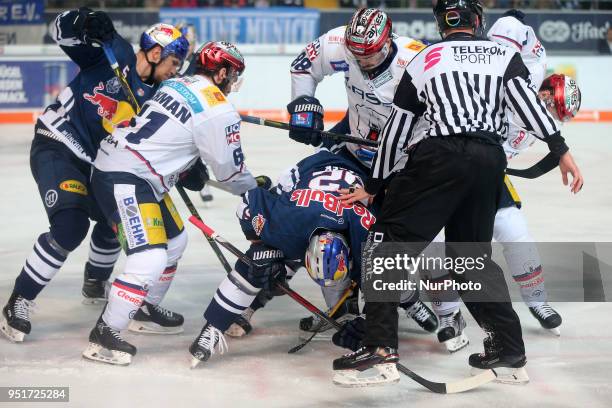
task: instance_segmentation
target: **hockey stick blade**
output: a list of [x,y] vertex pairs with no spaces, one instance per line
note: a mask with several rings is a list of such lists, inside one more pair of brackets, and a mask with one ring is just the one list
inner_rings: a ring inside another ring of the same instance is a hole
[[447,394],[458,393],[470,390],[491,382],[497,378],[496,373],[492,370],[488,370],[480,374],[460,380],[451,382],[443,383],[434,382],[427,380],[413,372],[409,369],[398,362],[396,365],[398,370],[426,388],[435,393],[442,394]]
[[506,174],[513,176],[530,179],[533,179],[541,176],[547,173],[559,165],[559,156],[552,153],[548,153],[545,157],[532,166],[526,169],[518,169],[506,168]]
[[[353,292],[353,291],[357,285],[356,282],[352,281],[350,286],[345,290],[340,298],[337,302],[328,313],[328,317],[333,317],[335,314],[346,300]],[[307,339],[301,343],[288,350],[288,354],[293,354],[300,350],[313,340],[312,339],[321,331],[319,329],[314,331],[312,335]]]

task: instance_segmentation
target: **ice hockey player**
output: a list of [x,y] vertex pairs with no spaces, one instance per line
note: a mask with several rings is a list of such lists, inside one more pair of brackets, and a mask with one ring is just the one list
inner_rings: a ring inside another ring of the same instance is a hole
[[237,210],[237,215],[246,238],[252,242],[246,254],[254,261],[251,267],[238,260],[234,269],[221,283],[203,315],[207,322],[189,349],[193,359],[193,367],[209,359],[216,349],[222,352],[227,348],[224,333],[237,318],[250,307],[260,290],[273,292],[275,280],[285,280],[287,273],[286,265],[290,266],[289,277],[293,274],[300,265],[304,265],[313,279],[322,286],[333,287],[346,287],[351,279],[360,282],[361,264],[361,244],[367,235],[368,227],[375,222],[375,217],[365,206],[358,204],[345,207],[338,206],[337,189],[361,184],[364,173],[356,163],[323,149],[316,154],[306,157],[295,166],[289,177],[283,178],[275,189],[254,188],[247,192]]
[[95,158],[99,144],[117,125],[129,120],[134,113],[108,63],[101,48],[94,46],[97,41],[109,42],[139,104],[153,95],[158,83],[173,76],[185,55],[187,43],[177,30],[165,24],[156,24],[142,34],[139,51],[135,54],[131,45],[116,33],[108,14],[83,7],[77,10],[62,12],[51,25],[51,35],[61,48],[80,68],[80,72],[59,95],[55,103],[49,105],[37,121],[30,153],[31,169],[49,220],[50,229],[39,236],[16,281],[12,294],[2,311],[0,329],[9,339],[19,342],[31,331],[30,312],[34,300],[60,269],[71,252],[78,247],[88,233],[90,219],[96,222],[92,232],[88,262],[85,267],[83,294],[88,299],[104,298],[105,284],[119,255],[120,247],[113,232],[105,221],[92,197],[91,187],[88,181],[92,162]]
[[[531,313],[543,327],[559,337],[562,318],[547,302],[547,294],[540,255],[527,226],[526,218],[520,210],[522,201],[506,175],[505,185],[495,219],[493,236],[496,241],[502,244],[504,257],[515,281],[519,286],[521,294]],[[577,113],[580,107],[581,93],[574,79],[562,74],[553,74],[543,81],[538,94],[545,103],[554,118],[561,123],[571,120]],[[440,341],[445,343],[449,351],[454,352],[468,344],[464,331],[465,322],[459,309],[459,302],[448,301],[440,303],[434,302],[434,310],[437,314],[440,322],[438,337]],[[509,130],[503,146],[509,160],[533,145],[537,137],[516,123],[521,121],[515,119],[509,123]],[[444,299],[458,298],[459,295],[443,294]]]
[[[256,181],[245,165],[239,137],[240,117],[226,97],[245,68],[243,57],[234,45],[223,42],[210,42],[203,47],[197,61],[195,75],[165,81],[153,97],[143,105],[142,110],[129,126],[118,129],[101,143],[92,174],[92,186],[105,216],[115,231],[127,255],[125,269],[114,281],[110,290],[107,305],[89,336],[89,345],[82,355],[86,358],[113,364],[127,365],[136,353],[136,348],[120,337],[120,332],[128,327],[131,319],[143,303],[153,299],[157,305],[162,300],[168,288],[174,271],[187,243],[187,235],[167,193],[177,183],[196,191],[201,188],[206,177],[200,159],[205,160],[211,167],[216,178],[235,194],[239,195],[256,186]],[[179,326],[183,320],[181,315],[168,314],[164,317],[169,327]]]
[[[504,256],[515,281],[519,285],[522,296],[531,313],[538,321],[543,328],[548,329],[556,335],[560,335],[561,316],[547,302],[547,294],[544,284],[544,275],[538,251],[533,238],[529,232],[524,214],[520,211],[521,201],[508,176],[504,180],[506,184],[495,221],[493,238],[504,246]],[[567,76],[558,74],[544,79],[546,72],[546,51],[536,36],[532,27],[524,24],[524,14],[517,10],[510,10],[493,25],[487,35],[490,40],[509,47],[520,53],[523,60],[530,73],[531,82],[539,92],[539,96],[545,103],[554,118],[561,123],[567,122],[577,114],[581,101],[581,93],[575,81]],[[509,160],[536,142],[536,136],[525,130],[519,118],[508,112],[509,129],[503,146]]]
[[[376,150],[371,147],[350,143],[337,143],[321,140],[320,133],[307,129],[323,130],[323,108],[315,96],[317,86],[325,77],[340,73],[344,74],[348,105],[347,116],[330,130],[336,133],[349,134],[369,140],[376,140],[390,113],[394,92],[409,61],[425,47],[423,43],[411,38],[398,36],[392,33],[392,21],[384,11],[372,8],[362,8],[354,13],[348,24],[331,30],[306,46],[291,64],[292,101],[287,107],[292,125],[304,128],[304,131],[290,131],[288,136],[299,142],[316,146],[325,146],[331,151],[357,163],[367,174]],[[427,331],[435,332],[438,324],[436,318],[422,302],[410,301],[401,304],[406,307],[406,313]],[[305,332],[320,331],[322,322],[312,316],[301,320],[300,329]]]

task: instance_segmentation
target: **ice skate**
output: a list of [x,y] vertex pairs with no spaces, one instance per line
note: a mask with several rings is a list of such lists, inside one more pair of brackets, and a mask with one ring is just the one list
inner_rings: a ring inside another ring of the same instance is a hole
[[407,316],[411,318],[424,330],[428,332],[433,333],[437,331],[438,325],[438,321],[436,316],[431,309],[418,299],[411,307],[405,308]]
[[400,379],[396,364],[399,360],[399,356],[396,349],[388,347],[377,347],[367,346],[361,348],[355,352],[347,354],[340,358],[334,360],[333,364],[334,376],[333,380],[334,384],[344,387],[359,387],[378,386],[397,383]]
[[25,335],[29,334],[31,330],[30,315],[35,305],[34,302],[28,300],[19,295],[13,293],[2,311],[0,323],[0,331],[10,340],[14,342],[23,342]]
[[107,280],[100,280],[90,277],[86,266],[84,272],[84,279],[82,289],[82,294],[84,298],[82,301],[83,304],[88,305],[101,304],[106,303],[110,284]]
[[136,347],[127,342],[121,338],[119,332],[108,326],[100,316],[95,326],[90,333],[89,338],[89,344],[85,351],[82,353],[83,357],[92,360],[117,365],[129,365],[133,356],[136,354]]
[[166,309],[158,305],[152,305],[145,300],[140,308],[139,308],[134,317],[130,322],[128,328],[131,332],[150,334],[177,334],[183,332],[183,327],[184,319],[182,315]]
[[199,335],[190,346],[189,351],[192,356],[191,369],[195,368],[202,362],[206,362],[215,351],[215,346],[220,354],[223,354],[228,349],[226,341],[222,332],[208,323],[205,324]]
[[524,355],[512,356],[502,356],[497,351],[489,350],[485,347],[484,353],[470,355],[468,364],[472,367],[471,372],[472,375],[477,375],[489,369],[493,369],[497,376],[496,382],[511,384],[525,384],[529,382],[529,378],[525,368],[526,364],[526,358]]
[[209,203],[213,201],[213,197],[211,189],[209,185],[207,183],[199,193],[201,198],[204,203],[208,205]]
[[449,352],[453,353],[465,347],[469,344],[469,340],[464,331],[466,324],[460,310],[458,310],[452,313],[440,316],[440,323],[437,335],[439,342],[444,344]]
[[547,303],[543,303],[529,308],[531,313],[538,321],[543,328],[548,330],[557,336],[560,336],[560,330],[559,328],[562,322],[561,316]]

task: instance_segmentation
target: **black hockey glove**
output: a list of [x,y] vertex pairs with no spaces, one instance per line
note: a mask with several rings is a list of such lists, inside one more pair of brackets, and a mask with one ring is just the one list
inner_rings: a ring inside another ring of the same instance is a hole
[[112,40],[115,30],[113,23],[109,16],[104,11],[94,11],[87,7],[82,7],[78,10],[79,14],[73,24],[73,28],[76,34],[81,41],[89,45],[91,45],[97,42],[108,42]]
[[262,243],[254,243],[245,254],[253,260],[248,269],[247,276],[248,281],[255,286],[270,292],[274,292],[275,282],[285,282],[286,270],[284,263],[284,255],[282,251],[268,246]]
[[340,331],[336,332],[332,337],[332,342],[337,346],[350,349],[350,350],[355,351],[361,347],[363,339],[365,335],[365,318],[359,316],[354,319],[345,323]]
[[289,130],[289,137],[298,142],[315,146],[321,145],[321,133],[311,130],[323,130],[323,108],[320,103],[315,97],[305,96],[300,96],[286,106],[290,116],[290,125],[305,129],[303,130]]
[[265,189],[269,191],[272,186],[272,181],[268,176],[264,175],[260,175],[260,176],[255,177],[256,183],[257,181],[257,186]]
[[181,186],[186,189],[193,191],[199,191],[203,189],[205,184],[209,179],[209,175],[206,167],[200,158],[195,163],[190,169],[179,174],[179,179],[176,186]]

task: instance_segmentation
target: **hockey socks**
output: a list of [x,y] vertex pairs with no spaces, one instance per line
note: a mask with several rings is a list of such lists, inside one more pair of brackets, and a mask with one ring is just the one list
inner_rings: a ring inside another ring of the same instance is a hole
[[27,258],[21,271],[15,282],[14,292],[29,300],[34,300],[42,290],[52,279],[62,266],[66,259],[69,252],[65,250],[54,241],[49,232],[40,235],[35,244],[32,251]]
[[251,304],[260,290],[252,285],[237,272],[234,270],[221,282],[211,302],[208,306],[204,314],[206,321],[222,332],[226,331],[230,326]]

